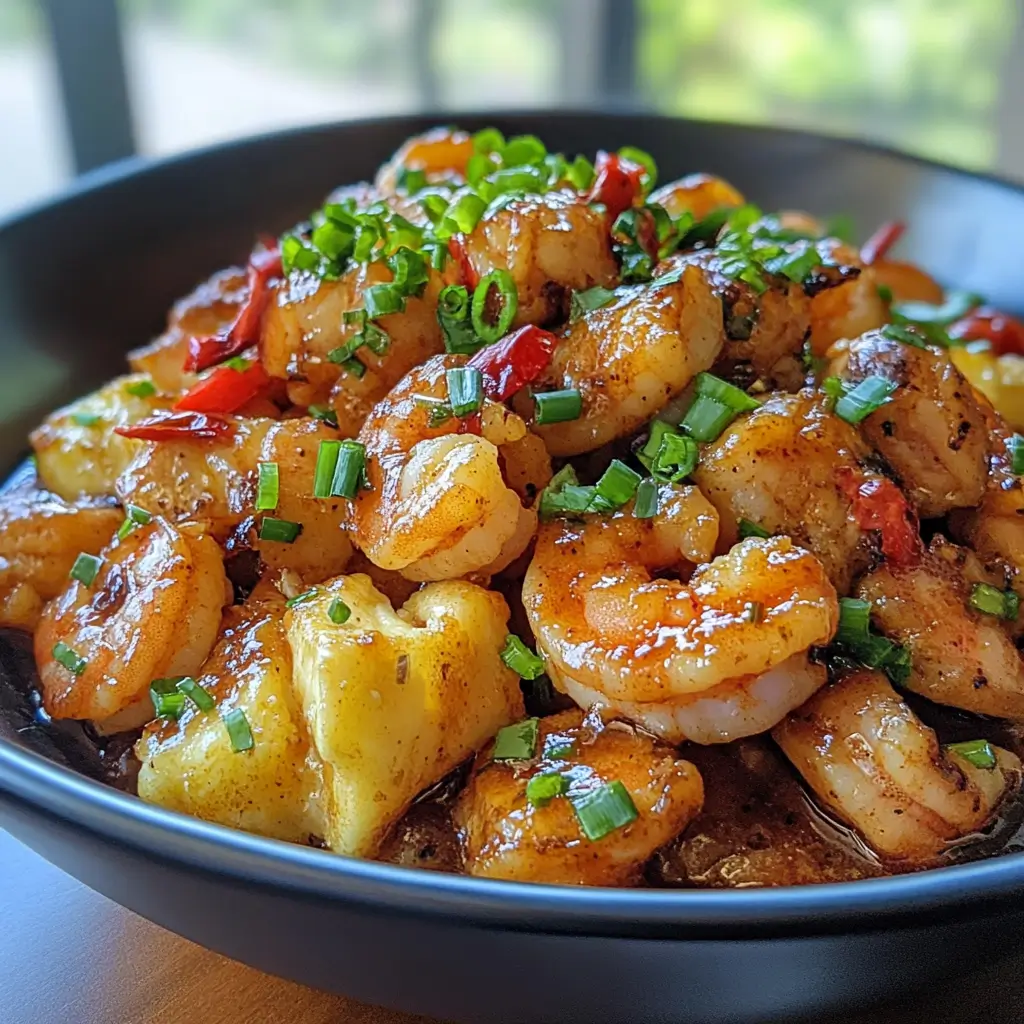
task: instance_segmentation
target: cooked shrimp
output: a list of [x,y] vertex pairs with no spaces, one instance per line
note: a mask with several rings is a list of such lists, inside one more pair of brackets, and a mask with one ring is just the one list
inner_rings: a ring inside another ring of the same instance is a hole
[[239,267],[230,267],[217,272],[172,307],[165,332],[148,344],[129,353],[128,360],[133,369],[150,375],[158,388],[171,393],[183,390],[195,382],[196,376],[183,370],[191,339],[213,336],[233,322],[249,294],[247,271]]
[[[633,433],[681,393],[697,373],[711,367],[724,342],[721,307],[702,268],[687,265],[679,279],[669,284],[622,289],[613,304],[590,312],[566,329],[543,379],[534,385],[535,391],[575,388],[582,393],[582,415],[576,420],[536,428],[553,455],[571,455],[591,451],[612,440]],[[524,396],[517,408],[524,413],[530,401]]]
[[81,496],[114,496],[116,478],[142,447],[141,442],[120,436],[113,431],[117,427],[131,424],[171,405],[170,397],[157,394],[141,397],[132,391],[148,379],[143,376],[118,377],[102,388],[51,414],[29,437],[36,455],[38,475],[43,486],[64,498],[72,501]]
[[825,240],[823,244],[829,248],[830,261],[837,267],[826,271],[824,277],[825,287],[821,288],[816,283],[811,289],[809,346],[814,355],[823,356],[832,344],[841,339],[856,338],[867,331],[880,327],[890,319],[888,307],[879,294],[875,266],[864,266],[855,250],[837,240]]
[[[153,679],[197,673],[209,653],[219,630],[222,607],[232,599],[218,546],[193,523],[177,527],[158,517],[104,548],[99,572],[90,586],[75,580],[45,609],[35,637],[35,655],[45,709],[55,718],[90,719],[106,732],[137,727],[154,716],[148,689]],[[62,648],[66,659],[57,660]],[[66,660],[78,664],[69,669]]]
[[986,562],[1003,561],[1009,565],[1020,578],[1024,571],[1024,481],[1012,470],[1012,460],[1008,447],[1012,434],[994,414],[990,414],[991,448],[986,489],[977,509],[963,509],[955,511],[948,517],[953,537],[969,545]]
[[[312,583],[343,571],[353,548],[342,527],[348,510],[342,498],[315,499],[312,491],[320,442],[338,438],[338,433],[319,421],[304,419],[282,420],[233,418],[234,432],[232,439],[212,442],[169,441],[147,442],[116,483],[120,500],[174,520],[202,519],[217,540],[233,539],[232,547],[254,547],[267,567],[295,570]],[[292,544],[257,537],[255,499],[260,463],[276,463],[279,481],[277,505],[265,514],[301,524],[301,533]]]
[[901,568],[884,565],[861,580],[856,591],[859,597],[872,602],[872,620],[879,629],[908,648],[912,662],[907,688],[937,702],[982,714],[1024,720],[1024,663],[1005,625],[1001,619],[975,611],[968,603],[972,589],[963,569],[965,553],[937,537],[919,564]]
[[938,305],[944,301],[944,290],[936,280],[924,271],[911,263],[886,259],[876,260],[872,267],[872,273],[876,286],[883,286],[891,290],[894,301],[918,301]]
[[807,662],[809,647],[829,641],[837,625],[836,595],[819,561],[784,538],[750,539],[695,571],[688,584],[652,576],[657,571],[706,562],[714,548],[718,515],[696,487],[664,492],[656,516],[638,520],[628,511],[579,523],[556,521],[542,526],[523,587],[523,603],[553,683],[583,706],[599,701],[669,741],[724,742],[767,729],[824,683],[824,669]]
[[976,506],[981,500],[986,484],[989,433],[985,415],[973,389],[943,350],[910,346],[874,330],[847,344],[837,346],[830,372],[855,384],[875,375],[898,385],[888,401],[861,421],[861,429],[868,442],[882,455],[898,477],[921,517],[938,517],[957,507]]
[[[503,476],[502,465],[527,456],[534,465],[538,453],[531,447],[515,446],[527,436],[524,421],[495,403],[485,402],[482,417],[482,435],[459,433],[461,422],[453,417],[431,428],[429,403],[447,400],[446,370],[465,362],[458,356],[436,356],[406,376],[374,411],[358,436],[366,447],[368,490],[361,491],[352,504],[350,531],[355,544],[378,566],[399,571],[409,579],[434,580],[498,571],[520,555],[532,539],[537,513],[525,504]],[[523,474],[513,468],[508,478],[520,480]],[[543,478],[534,480],[533,489],[548,482]]]
[[721,515],[720,552],[728,549],[738,537],[739,522],[742,518],[773,534],[786,535],[809,550],[821,561],[838,592],[846,594],[855,577],[867,568],[871,555],[870,541],[851,515],[851,499],[839,480],[842,470],[856,470],[870,452],[855,428],[827,410],[816,395],[806,392],[796,395],[772,395],[758,409],[735,420],[714,443],[704,449],[693,479]]
[[366,371],[358,377],[327,358],[361,329],[357,323],[344,323],[344,312],[362,308],[365,288],[392,280],[392,273],[383,262],[359,263],[335,282],[319,278],[308,272],[294,270],[283,283],[264,315],[261,338],[261,358],[268,375],[288,381],[289,398],[299,406],[329,402],[335,410],[342,435],[354,436],[373,407],[409,370],[444,348],[442,334],[436,315],[437,294],[445,282],[433,271],[421,297],[407,297],[404,311],[382,316],[376,322],[389,338],[386,349],[378,354],[362,345],[356,357]]
[[[497,761],[485,750],[477,760],[474,773],[460,797],[454,815],[465,853],[466,872],[474,876],[562,884],[621,886],[639,883],[644,866],[656,850],[682,831],[702,807],[703,780],[692,763],[676,758],[674,751],[631,728],[615,724],[605,726],[598,715],[572,710],[538,720],[536,757],[523,761]],[[597,839],[587,838],[573,808],[589,795],[612,783],[621,783],[632,800],[637,817]],[[527,799],[527,784],[541,776],[561,777],[564,791],[547,801]]]
[[96,555],[109,541],[124,519],[121,510],[108,504],[85,503],[69,504],[55,496],[26,485],[0,493],[0,625],[31,630],[37,625],[44,603],[56,597],[67,585],[69,573],[79,553]]
[[518,302],[514,325],[532,324],[545,325],[565,318],[572,290],[585,290],[597,285],[612,287],[618,282],[618,267],[612,253],[606,217],[603,212],[593,209],[573,192],[551,192],[541,196],[529,196],[513,201],[483,220],[468,235],[458,236],[464,275],[474,282],[497,268],[509,271],[517,290]]
[[1005,794],[1019,787],[1021,766],[1017,756],[993,746],[996,762],[993,768],[979,768],[952,750],[941,748],[934,732],[923,724],[879,672],[860,671],[824,688],[772,730],[773,736],[824,805],[857,830],[882,858],[908,866],[927,866],[954,841],[979,831],[993,816]]
[[697,222],[715,211],[739,207],[745,202],[743,195],[725,180],[706,173],[693,173],[673,182],[664,184],[651,193],[648,201],[662,205],[675,220],[689,212]]

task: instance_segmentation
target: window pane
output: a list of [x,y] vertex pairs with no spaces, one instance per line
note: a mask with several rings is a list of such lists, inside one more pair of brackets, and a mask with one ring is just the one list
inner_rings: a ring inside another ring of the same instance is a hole
[[3,157],[0,161],[0,216],[55,191],[68,176],[69,171],[54,73],[42,23],[33,0],[0,0],[0,135]]
[[981,168],[993,166],[997,156],[1000,77],[1005,71],[1018,15],[1016,0],[865,0],[859,4],[841,0],[719,0],[638,0],[641,16],[639,69],[643,94],[660,109],[698,117],[780,124],[861,136],[957,164]]

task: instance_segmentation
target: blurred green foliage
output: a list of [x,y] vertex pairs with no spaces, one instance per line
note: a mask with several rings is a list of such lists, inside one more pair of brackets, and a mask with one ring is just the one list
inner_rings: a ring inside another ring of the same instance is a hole
[[837,133],[862,135],[951,162],[980,167],[991,165],[996,147],[995,110],[1000,76],[1007,60],[1018,13],[1017,0],[792,0],[638,0],[642,22],[638,58],[639,85],[646,100],[660,109],[697,117],[786,124]]
[[36,0],[0,0],[0,47],[18,45],[29,39],[37,38],[40,28]]

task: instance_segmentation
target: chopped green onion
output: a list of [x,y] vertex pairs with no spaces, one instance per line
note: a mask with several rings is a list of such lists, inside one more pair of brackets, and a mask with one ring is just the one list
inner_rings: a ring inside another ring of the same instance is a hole
[[497,128],[489,127],[479,131],[472,136],[472,141],[474,153],[486,155],[496,151],[501,152],[505,146],[505,138]]
[[882,284],[877,284],[876,289],[877,293],[881,300],[886,303],[892,303],[894,298],[892,290],[888,285]]
[[336,428],[338,427],[338,422],[337,415],[334,409],[328,405],[319,404],[309,405],[308,410],[310,416]]
[[[509,272],[503,269],[496,269],[485,276],[479,283],[474,291],[471,307],[471,322],[475,333],[484,342],[489,344],[495,342],[505,335],[513,322],[518,306],[518,296],[515,284]],[[501,306],[497,321],[491,325],[484,320],[488,297],[492,288],[497,288],[501,302]]]
[[652,518],[657,514],[659,506],[659,490],[657,482],[652,478],[645,478],[640,483],[637,489],[633,512],[635,518],[646,519]]
[[573,291],[570,302],[569,324],[575,323],[584,317],[587,313],[606,306],[613,302],[616,298],[616,291],[600,286],[596,286],[583,291]]
[[318,588],[314,587],[288,599],[285,603],[286,608],[290,609],[296,606],[312,599],[318,595]]
[[279,499],[279,468],[277,462],[261,462],[258,466],[258,482],[255,509],[259,511],[270,511],[276,509]]
[[474,192],[467,190],[453,198],[443,213],[435,230],[438,238],[445,239],[459,233],[469,233],[477,226],[487,206],[482,198]]
[[81,675],[87,667],[87,661],[69,646],[62,642],[57,642],[52,650],[52,655],[56,661],[75,676]]
[[679,426],[698,442],[714,441],[738,414],[760,407],[760,402],[734,386],[707,372],[700,372],[696,379],[696,397]]
[[254,739],[250,725],[243,709],[235,708],[223,715],[222,720],[227,730],[233,752],[239,753],[254,749]]
[[882,326],[880,333],[886,338],[919,348],[926,348],[928,339],[916,330],[902,324],[893,323]]
[[900,321],[941,326],[947,326],[962,318],[981,303],[981,297],[976,294],[965,291],[953,291],[946,295],[943,302],[937,305],[919,301],[908,301],[892,303],[892,313]]
[[331,621],[336,624],[343,624],[348,621],[351,615],[351,610],[349,606],[339,598],[334,598],[329,605],[327,613]]
[[252,366],[251,361],[242,356],[235,356],[225,361],[222,366],[233,370],[237,372],[246,372]]
[[125,509],[126,513],[126,519],[119,528],[116,535],[119,540],[124,540],[136,527],[149,524],[152,520],[152,515],[145,510],[132,504],[128,504]]
[[341,368],[346,372],[357,378],[361,378],[365,375],[366,369],[365,365],[356,358],[350,358],[341,363]]
[[621,781],[616,780],[582,796],[569,796],[583,834],[591,841],[598,841],[612,832],[633,822],[638,816],[638,811],[630,794]]
[[287,543],[293,543],[302,531],[302,524],[265,515],[261,522],[259,533],[259,539],[276,542]]
[[771,533],[758,524],[750,520],[741,517],[738,523],[738,531],[740,539],[756,538],[767,539],[771,537]]
[[420,169],[413,169],[402,167],[399,171],[396,178],[396,186],[411,195],[419,191],[427,185],[427,177],[425,172]]
[[541,493],[539,508],[540,518],[546,520],[561,514],[582,514],[588,510],[596,492],[595,487],[581,487],[572,464],[567,464],[555,475]]
[[413,397],[415,403],[429,410],[428,421],[428,426],[433,429],[441,426],[455,416],[449,402],[427,396],[417,396]]
[[526,760],[534,757],[537,744],[539,719],[533,717],[500,729],[496,735],[491,756],[493,760]]
[[981,769],[991,770],[997,767],[997,758],[991,743],[983,738],[946,745],[946,750],[958,756],[974,766]]
[[90,427],[94,426],[100,422],[102,418],[99,414],[80,412],[72,413],[71,419],[77,425],[85,427]]
[[972,589],[969,599],[970,606],[981,613],[1009,620],[1016,620],[1019,610],[1019,597],[1014,590],[1001,590],[987,583],[976,583]]
[[532,777],[527,783],[525,793],[528,803],[535,807],[544,807],[552,800],[564,794],[568,788],[568,782],[566,778],[557,772],[546,772]]
[[660,432],[659,444],[650,465],[651,475],[662,481],[676,483],[680,482],[692,473],[697,465],[699,457],[698,445],[693,438],[671,429]]
[[888,401],[893,392],[897,389],[897,382],[872,374],[838,399],[835,408],[836,415],[852,424],[858,424]]
[[592,505],[594,511],[611,511],[622,507],[635,495],[642,478],[641,475],[618,459],[613,459],[596,484],[596,494]]
[[835,642],[868,668],[882,669],[894,684],[903,684],[911,673],[910,650],[884,637],[870,632],[870,602],[853,598],[841,598],[839,602],[840,617]]
[[147,398],[157,394],[157,389],[149,378],[131,382],[125,385],[125,391],[134,396],[140,398]]
[[309,272],[315,272],[319,269],[321,260],[317,252],[303,243],[301,239],[293,235],[287,235],[281,241],[281,250],[282,266],[285,274],[290,274],[294,269]]
[[450,353],[471,355],[478,351],[482,344],[481,340],[476,336],[471,323],[471,301],[467,288],[461,285],[449,285],[441,291],[438,297],[437,318],[442,330],[446,352]]
[[1011,472],[1017,475],[1024,475],[1024,438],[1019,434],[1013,434],[1006,442],[1006,446],[1010,459],[1010,464]]
[[332,484],[342,442],[337,440],[326,440],[319,443],[314,475],[313,490],[313,497],[322,499],[332,497]]
[[596,171],[593,164],[586,156],[578,155],[572,163],[565,169],[565,178],[577,191],[582,192],[588,191],[593,183]]
[[480,410],[483,402],[483,380],[481,371],[474,366],[453,367],[445,371],[449,395],[449,401],[453,414],[461,419]]
[[558,391],[534,393],[535,409],[535,422],[539,425],[546,425],[561,422],[571,421],[579,418],[582,410],[582,397],[579,389],[567,389]]
[[337,462],[330,490],[331,496],[339,496],[351,499],[358,493],[363,477],[365,466],[365,448],[362,443],[350,440],[340,442]]
[[565,734],[550,733],[545,737],[542,755],[545,759],[555,760],[564,757],[572,753],[575,748],[575,740]]
[[521,165],[536,165],[542,163],[547,155],[547,149],[540,139],[533,135],[521,135],[509,139],[501,151],[501,158],[506,168]]
[[186,676],[177,680],[176,689],[195,704],[200,711],[211,711],[215,706],[215,701],[212,695],[192,677]]
[[500,653],[501,660],[523,679],[534,680],[540,677],[544,671],[544,660],[528,648],[519,637],[510,633],[506,638],[505,646]]
[[379,317],[404,311],[405,305],[405,298],[400,288],[394,282],[387,284],[381,284],[373,285],[365,289],[363,296],[364,305],[368,319],[375,319]]
[[175,720],[179,719],[185,710],[186,698],[184,694],[177,689],[178,678],[153,680],[150,686],[150,694],[156,717]]
[[741,617],[743,621],[756,624],[763,621],[765,609],[763,602],[753,601],[749,601],[745,603]]
[[77,557],[70,572],[70,577],[82,583],[86,586],[91,586],[95,579],[103,563],[102,559],[92,554],[80,553]]
[[[393,252],[387,259],[387,264],[393,275],[392,286],[404,296],[417,296],[422,293],[428,281],[427,263],[422,254],[412,248],[402,247]],[[394,237],[389,234],[389,245]],[[368,316],[372,317],[368,309]]]

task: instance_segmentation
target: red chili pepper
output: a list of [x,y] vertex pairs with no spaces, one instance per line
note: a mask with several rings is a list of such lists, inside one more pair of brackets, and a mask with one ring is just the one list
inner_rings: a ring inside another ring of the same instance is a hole
[[260,362],[254,361],[245,370],[237,370],[232,367],[220,367],[189,390],[176,402],[174,408],[178,410],[206,413],[230,413],[240,408],[253,398],[271,382]]
[[464,235],[458,234],[451,236],[448,243],[449,255],[459,265],[461,281],[471,293],[479,282],[479,276],[469,258],[466,248]]
[[482,436],[482,418],[481,413],[477,412],[464,417],[460,421],[458,431],[459,434],[474,434],[478,436]]
[[275,247],[260,250],[251,254],[248,266],[248,295],[231,325],[214,336],[202,338],[193,337],[189,341],[189,351],[183,368],[187,371],[199,371],[224,361],[258,342],[260,325],[263,313],[271,297],[269,280],[283,275],[280,251]]
[[618,216],[632,205],[641,192],[641,183],[644,172],[643,167],[619,156],[602,150],[598,152],[596,163],[596,177],[590,190],[586,197],[587,201],[601,203],[606,207],[609,224],[613,223]]
[[127,438],[156,441],[164,441],[177,439],[190,440],[209,440],[230,438],[234,432],[234,424],[224,417],[200,412],[183,412],[161,413],[139,421],[134,424],[116,427],[114,432]]
[[1024,355],[1024,322],[991,307],[980,307],[949,327],[950,336],[966,341],[977,340],[985,340],[991,342],[992,350],[996,355],[1012,354]]
[[880,530],[883,556],[897,567],[915,564],[924,552],[919,533],[917,518],[900,489],[891,481],[883,477],[863,478],[853,470],[845,467],[838,472],[840,485],[852,503],[853,516],[862,530]]
[[882,224],[870,237],[861,248],[860,253],[861,262],[869,266],[884,258],[904,233],[906,229],[906,223],[899,221],[890,221]]
[[556,335],[532,325],[527,325],[482,349],[469,359],[468,365],[479,369],[483,377],[483,388],[486,395],[494,401],[503,401],[537,379],[550,363],[557,342]]

